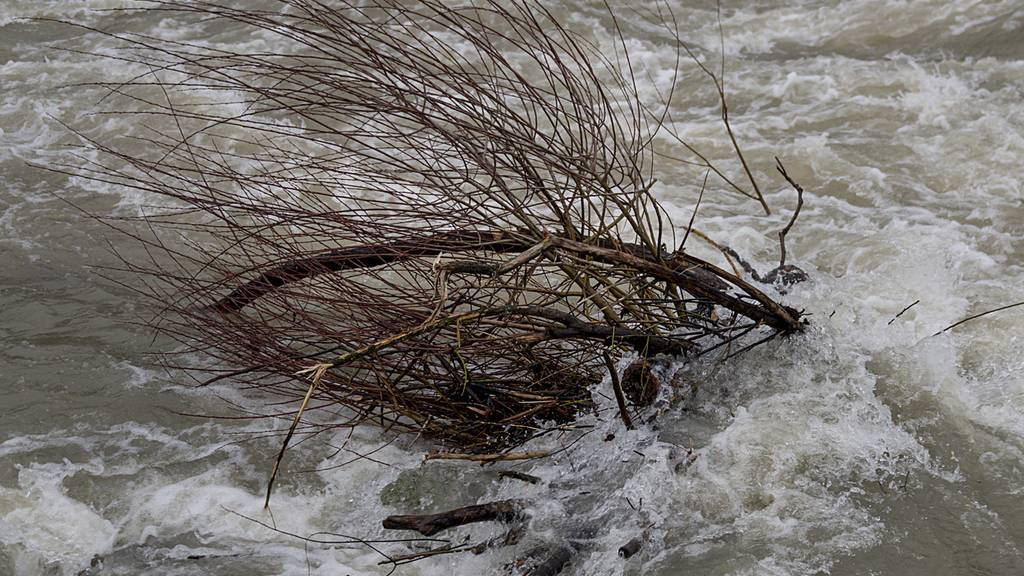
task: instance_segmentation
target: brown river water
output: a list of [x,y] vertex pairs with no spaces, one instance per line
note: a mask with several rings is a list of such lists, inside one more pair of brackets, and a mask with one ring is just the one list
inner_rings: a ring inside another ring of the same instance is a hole
[[[789,239],[790,259],[813,277],[781,298],[812,315],[807,334],[763,346],[723,367],[697,366],[705,384],[690,402],[627,434],[615,418],[591,418],[597,430],[555,458],[515,468],[543,478],[538,486],[494,481],[494,471],[456,463],[421,465],[424,446],[396,443],[341,468],[334,465],[382,444],[376,430],[309,441],[293,449],[269,513],[262,509],[262,493],[280,438],[260,435],[271,423],[190,418],[181,412],[224,414],[226,403],[250,401],[231,387],[197,390],[153,368],[147,355],[165,344],[134,323],[146,313],[137,294],[99,277],[95,267],[113,264],[111,245],[128,254],[139,249],[82,213],[132,214],[147,201],[134,193],[38,168],[86,161],[65,123],[106,142],[161,126],[133,115],[94,115],[103,93],[71,84],[127,77],[131,66],[69,50],[108,50],[117,44],[108,38],[37,17],[63,19],[106,30],[221,43],[239,51],[273,49],[281,39],[165,14],[105,10],[142,4],[121,0],[0,0],[0,575],[165,575],[386,574],[379,555],[364,547],[315,545],[267,529],[262,522],[299,535],[328,532],[380,538],[382,516],[414,509],[432,510],[508,497],[528,497],[537,502],[530,534],[519,546],[486,554],[444,556],[401,567],[399,574],[491,574],[529,547],[590,526],[589,544],[565,570],[568,575],[865,575],[1024,575],[1024,306],[983,318],[936,337],[929,336],[965,316],[1024,299],[1024,1],[875,0],[723,2],[721,10],[734,127],[776,211],[770,218],[714,183],[701,207],[700,228],[768,269],[778,257],[776,233],[786,222],[796,194],[771,170],[777,154],[807,190],[806,206]],[[716,157],[726,158],[726,141],[708,92],[697,72],[686,67],[674,100],[675,128]],[[661,78],[674,63],[676,49],[639,3],[615,4],[631,53],[653,79]],[[685,39],[710,54],[720,50],[715,3],[670,0]],[[701,176],[687,165],[664,164],[655,191],[679,222],[688,221]],[[564,0],[555,7],[568,27],[608,40],[611,25],[600,2]],[[640,554],[623,561],[616,549],[651,524],[651,538]],[[500,533],[483,523],[458,532],[479,540]],[[692,448],[697,458],[678,468],[678,452]],[[553,437],[536,449],[562,448]]]

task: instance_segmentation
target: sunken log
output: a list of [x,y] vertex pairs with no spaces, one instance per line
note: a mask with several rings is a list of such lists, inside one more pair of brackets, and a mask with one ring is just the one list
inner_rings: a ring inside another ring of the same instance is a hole
[[401,530],[414,530],[425,536],[431,536],[447,529],[472,523],[492,521],[509,522],[522,518],[526,502],[519,500],[504,500],[484,504],[468,506],[435,514],[421,515],[393,515],[384,519],[383,524],[384,529]]

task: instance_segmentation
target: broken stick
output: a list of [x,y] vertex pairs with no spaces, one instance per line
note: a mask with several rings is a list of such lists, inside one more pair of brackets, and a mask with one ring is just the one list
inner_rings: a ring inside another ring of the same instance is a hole
[[420,515],[392,515],[383,520],[384,529],[407,530],[414,530],[425,536],[431,536],[446,529],[472,523],[490,521],[510,522],[522,518],[522,510],[526,507],[526,502],[519,500],[504,500],[485,504],[468,506],[436,514]]

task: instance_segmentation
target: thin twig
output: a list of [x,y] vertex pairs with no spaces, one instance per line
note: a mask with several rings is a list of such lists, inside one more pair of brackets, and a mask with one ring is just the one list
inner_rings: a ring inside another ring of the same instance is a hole
[[324,374],[330,366],[329,364],[318,364],[296,374],[298,375],[311,374],[311,382],[303,399],[295,415],[276,457],[274,465],[268,482],[264,504],[264,508],[268,508],[273,487],[281,463],[290,441],[299,423],[300,419],[315,391],[319,385]]
[[967,317],[939,331],[932,335],[933,337],[941,334],[972,320],[979,318],[998,312],[1013,308],[1019,306],[1024,305],[1024,301],[1004,306]]
[[903,309],[890,320],[886,325],[891,325],[900,317],[905,313],[918,304],[921,301],[918,299]]
[[628,410],[617,369],[613,361],[606,351],[603,356],[606,365],[608,369],[615,397],[619,410],[620,416],[627,429],[632,430],[634,426]]
[[486,463],[501,461],[517,461],[544,458],[552,453],[548,451],[535,451],[513,452],[486,454],[476,454],[445,452],[431,450],[426,453],[424,457],[424,461],[433,460],[462,460]]
[[780,159],[776,155],[776,169],[797,192],[797,205],[787,225],[779,232],[780,250],[780,267],[785,265],[786,257],[786,246],[785,242],[786,236],[796,221],[803,205],[803,188],[790,177]]
[[703,197],[710,172],[708,169],[705,174],[700,190],[698,198],[696,202],[684,236],[677,250],[683,250],[689,235],[693,229],[694,222]]

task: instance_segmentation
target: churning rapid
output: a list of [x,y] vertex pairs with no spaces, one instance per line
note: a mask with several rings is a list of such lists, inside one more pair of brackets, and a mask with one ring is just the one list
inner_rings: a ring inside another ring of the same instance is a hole
[[[509,497],[534,501],[529,529],[518,546],[432,558],[399,567],[399,574],[493,574],[540,542],[585,540],[567,574],[970,574],[1024,574],[1024,341],[1019,337],[1024,308],[1006,310],[934,335],[964,317],[1024,299],[1024,9],[1018,1],[877,0],[724,2],[719,23],[715,2],[670,2],[684,40],[715,62],[723,49],[731,123],[774,211],[768,218],[750,201],[709,180],[696,227],[768,270],[778,262],[778,235],[796,203],[796,193],[773,170],[776,155],[806,190],[804,208],[787,241],[788,259],[812,277],[778,298],[810,315],[806,333],[773,341],[723,363],[710,361],[676,366],[680,379],[699,384],[692,397],[658,406],[635,431],[624,430],[607,395],[593,395],[601,410],[582,419],[590,434],[541,437],[529,448],[559,451],[552,459],[482,467],[463,462],[421,462],[426,444],[407,437],[391,443],[374,428],[316,436],[291,448],[268,512],[262,496],[286,423],[238,418],[255,399],[226,385],[196,389],[178,375],[154,371],[148,354],[170,345],[132,322],[147,315],[136,292],[98,277],[93,267],[118,265],[107,243],[127,256],[146,257],[142,249],[83,213],[135,215],[149,199],[111,186],[38,168],[93,160],[65,124],[98,141],[119,142],[174,128],[135,109],[97,116],[104,92],[75,84],[128,78],[145,70],[88,52],[116,53],[117,41],[51,19],[255,53],[273,51],[283,40],[270,34],[166,13],[104,10],[142,5],[124,0],[0,0],[0,391],[0,575],[387,574],[374,547],[300,540],[388,539],[379,522],[388,514],[445,509]],[[672,76],[678,49],[657,19],[659,3],[616,3],[616,16],[647,98],[656,99]],[[672,127],[710,156],[731,162],[713,90],[698,69],[684,61],[672,103]],[[665,137],[654,191],[682,232],[699,194],[703,173],[682,160],[687,152]],[[602,2],[565,0],[553,8],[566,27],[613,47],[615,25]],[[461,528],[454,538],[478,541],[502,534],[502,527],[479,524]],[[648,541],[635,557],[620,559],[618,546],[646,531]],[[498,478],[504,468],[540,477],[537,485]],[[718,251],[690,239],[687,250],[720,262]],[[382,542],[381,552],[400,555],[415,548]],[[192,417],[185,413],[225,415],[227,419]]]

